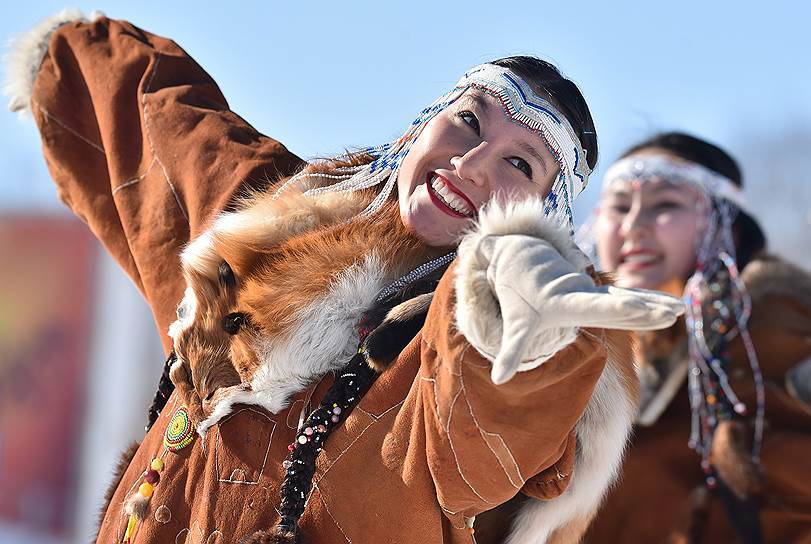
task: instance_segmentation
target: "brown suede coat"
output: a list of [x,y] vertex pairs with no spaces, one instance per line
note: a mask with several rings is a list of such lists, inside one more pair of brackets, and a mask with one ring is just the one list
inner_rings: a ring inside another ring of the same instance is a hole
[[[532,496],[552,499],[564,490],[570,478],[575,448],[574,430],[606,361],[603,344],[583,336],[544,365],[497,387],[489,381],[490,363],[479,355],[453,327],[453,267],[440,283],[425,326],[326,444],[319,460],[312,493],[301,524],[309,543],[471,542],[465,519],[489,510],[523,491]],[[136,283],[152,306],[159,329],[166,332],[184,288],[177,257],[182,247],[245,186],[258,186],[293,171],[301,161],[277,142],[260,134],[231,111],[212,79],[178,45],[123,22],[103,18],[93,23],[71,23],[54,32],[34,86],[31,108],[42,135],[44,153],[62,199],[89,226]],[[289,408],[275,415],[246,405],[179,452],[164,452],[163,435],[178,403],[174,395],[143,442],[115,492],[100,529],[99,542],[120,542],[126,526],[123,502],[153,458],[162,454],[165,466],[150,503],[152,515],[140,525],[133,542],[237,542],[254,531],[271,527],[276,521],[283,461],[294,435],[303,401],[301,392]],[[327,384],[321,383],[313,398],[317,400]]]
[[[811,543],[811,411],[808,406],[788,395],[784,386],[787,369],[811,356],[811,276],[780,260],[763,258],[751,262],[741,274],[753,300],[753,310],[749,325],[766,385],[766,421],[762,452],[763,490],[759,497],[763,535],[767,543]],[[729,543],[738,541],[717,494],[700,491],[704,477],[699,465],[699,456],[687,446],[691,417],[686,381],[682,380],[674,399],[651,426],[637,426],[620,479],[592,525],[586,543],[658,543],[662,542]],[[742,343],[738,338],[731,346],[732,368],[732,386],[747,406],[755,407],[753,383]],[[677,334],[668,339],[666,331],[654,333],[675,352],[684,354],[674,346],[686,341],[682,322]]]

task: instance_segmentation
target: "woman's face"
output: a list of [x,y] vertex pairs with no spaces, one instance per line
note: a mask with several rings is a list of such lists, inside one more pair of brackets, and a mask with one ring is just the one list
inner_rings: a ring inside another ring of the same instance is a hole
[[532,195],[544,196],[549,190],[558,170],[557,163],[541,137],[509,119],[496,98],[472,88],[428,122],[403,160],[398,177],[398,192],[400,212],[403,223],[428,243],[435,246],[451,245],[457,241],[459,235],[476,215],[478,208],[494,195],[500,199],[520,199]]
[[[697,239],[706,226],[707,211],[705,201],[697,190],[682,184],[675,184],[662,180],[654,180],[643,183],[632,181],[615,181],[603,195],[597,216],[597,249],[602,269],[617,273],[618,284],[627,287],[671,290],[679,294],[695,266]],[[656,150],[643,150],[632,156],[663,153],[673,160],[680,160],[668,153]]]

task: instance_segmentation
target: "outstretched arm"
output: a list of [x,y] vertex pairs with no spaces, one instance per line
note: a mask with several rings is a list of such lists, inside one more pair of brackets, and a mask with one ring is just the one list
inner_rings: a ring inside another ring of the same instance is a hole
[[78,13],[64,12],[18,38],[13,47],[7,92],[12,93],[10,108],[31,111],[40,130],[45,158],[62,200],[82,219],[135,282],[150,304],[162,334],[167,329],[183,290],[178,256],[185,243],[201,231],[214,213],[228,206],[235,194],[247,186],[262,186],[294,171],[302,162],[277,141],[262,135],[232,111],[214,81],[184,50],[170,40],[150,34],[126,22],[101,17],[89,22]]
[[[678,299],[648,291],[619,289],[595,284],[586,259],[571,240],[567,232],[544,222],[542,201],[528,201],[501,208],[493,205],[481,212],[478,226],[463,239],[456,264],[440,282],[421,335],[419,376],[400,413],[393,435],[404,434],[397,425],[408,428],[410,442],[387,441],[387,446],[406,448],[405,458],[425,456],[441,506],[454,523],[505,502],[520,491],[545,500],[537,504],[544,512],[526,517],[523,527],[536,537],[566,524],[587,521],[617,470],[635,412],[636,388],[628,335],[621,330],[662,328],[671,325],[684,308]],[[424,435],[424,444],[413,437]],[[568,493],[556,499],[568,485]]]

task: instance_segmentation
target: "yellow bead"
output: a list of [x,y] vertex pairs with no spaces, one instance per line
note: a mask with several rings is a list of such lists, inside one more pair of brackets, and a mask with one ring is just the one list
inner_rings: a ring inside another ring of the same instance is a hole
[[139,493],[143,496],[148,498],[152,496],[154,489],[153,485],[152,485],[147,482],[145,482],[140,485],[139,489]]
[[164,463],[162,459],[158,458],[154,458],[151,463],[150,468],[157,471],[162,471],[164,467]]

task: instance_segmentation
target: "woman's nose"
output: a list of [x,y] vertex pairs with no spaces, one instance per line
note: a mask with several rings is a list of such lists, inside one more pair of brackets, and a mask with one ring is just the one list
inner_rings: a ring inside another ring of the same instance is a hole
[[624,217],[620,226],[620,231],[623,236],[627,237],[631,237],[645,233],[651,226],[651,217],[639,204],[634,203]]
[[460,179],[471,183],[478,186],[486,186],[489,182],[491,176],[489,171],[491,167],[490,162],[492,161],[487,142],[483,141],[463,154],[454,156],[450,160],[451,165]]

